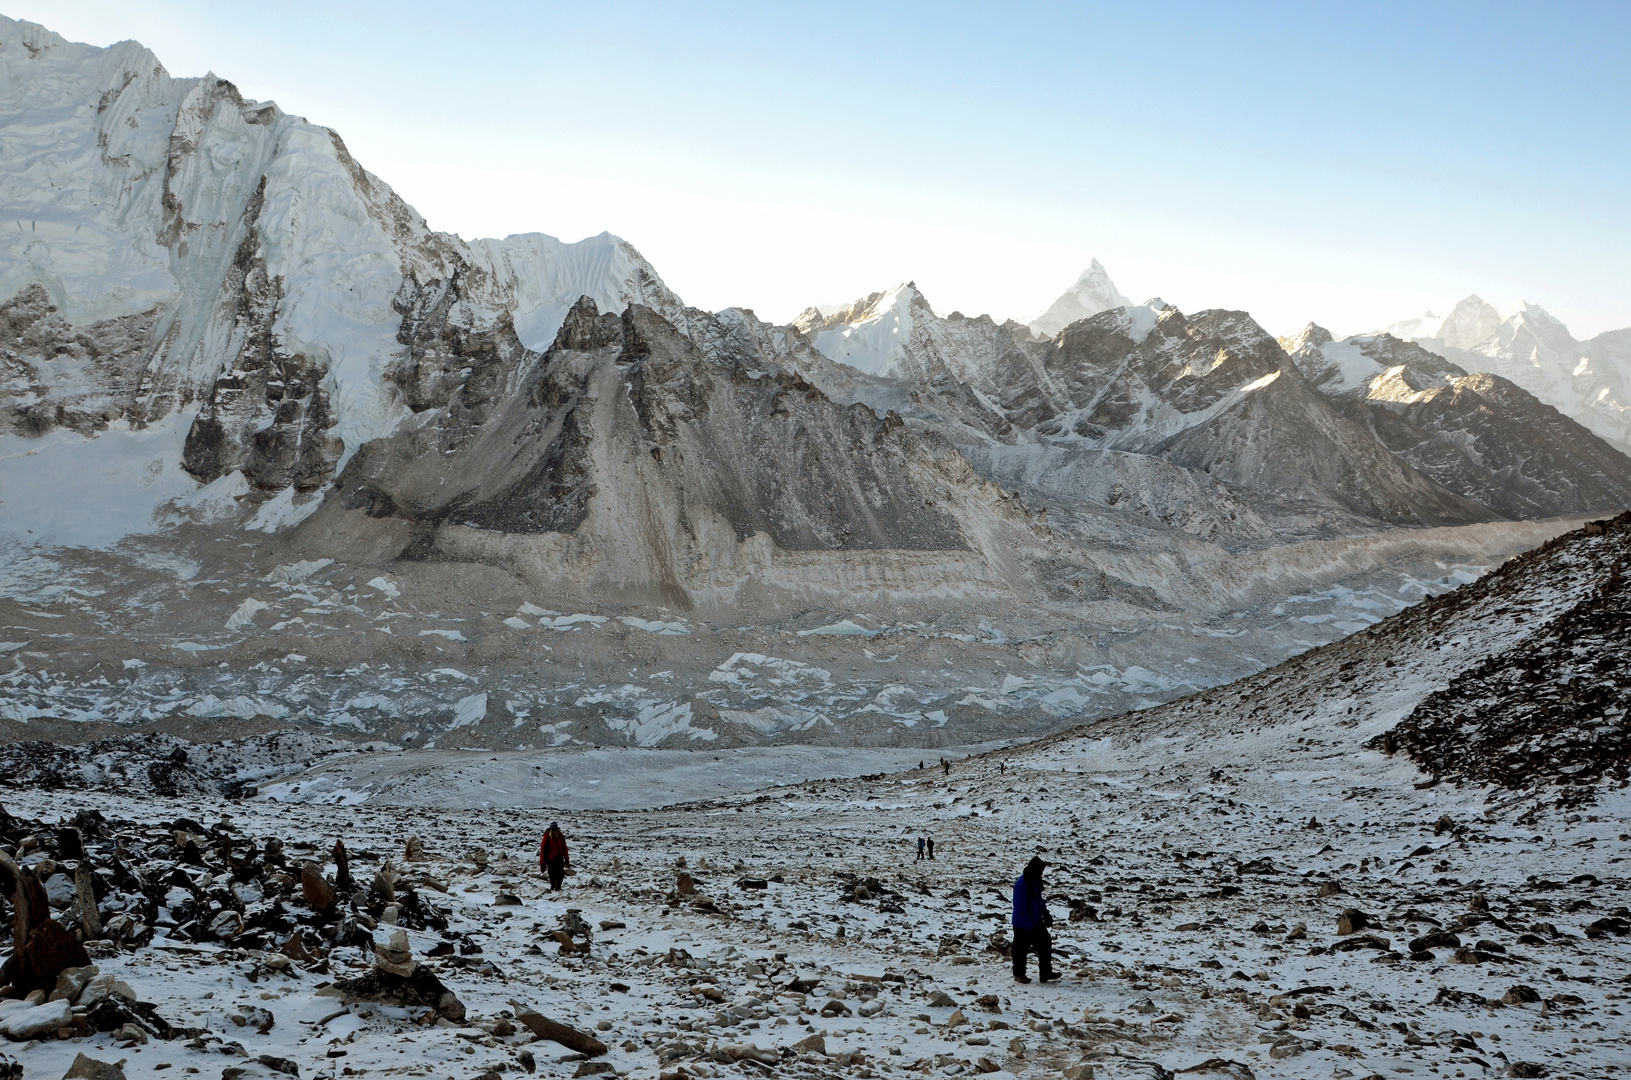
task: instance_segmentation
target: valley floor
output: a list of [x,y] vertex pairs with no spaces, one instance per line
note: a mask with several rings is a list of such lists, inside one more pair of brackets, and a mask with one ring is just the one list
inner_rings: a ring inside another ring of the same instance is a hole
[[[448,919],[448,930],[409,932],[414,957],[432,967],[469,1009],[462,1023],[421,1021],[412,1008],[340,1003],[321,992],[333,979],[364,974],[373,961],[352,944],[332,947],[324,964],[267,965],[271,953],[170,938],[98,960],[175,1026],[208,1029],[196,1039],[119,1046],[111,1034],[7,1046],[31,1076],[58,1078],[78,1054],[125,1062],[127,1076],[209,1075],[265,1054],[295,1063],[301,1076],[478,1076],[488,1072],[580,1076],[602,1063],[628,1076],[1011,1075],[1117,1077],[1613,1076],[1631,1074],[1631,927],[1625,922],[1631,798],[1615,787],[1578,811],[1557,811],[1544,795],[1431,785],[1407,762],[1360,748],[1376,724],[1347,728],[1323,716],[1223,738],[1221,731],[1170,738],[1096,730],[924,770],[800,784],[666,810],[561,812],[577,873],[552,897],[532,855],[553,811],[131,799],[107,793],[6,792],[8,811],[52,821],[91,807],[123,822],[121,835],[159,837],[181,815],[211,826],[226,814],[238,836],[283,839],[294,864],[345,840],[359,882],[389,858]],[[992,941],[1005,939],[1013,879],[1034,851],[1053,863],[1047,878],[1063,981],[1019,986]],[[610,1049],[591,1063],[513,1022],[521,1006],[598,1036]],[[567,954],[552,936],[577,909],[594,933],[588,954]],[[1370,918],[1355,934],[1339,935],[1338,918],[1351,909]],[[916,861],[916,836],[934,836],[937,859]],[[315,926],[295,887],[288,914]],[[409,837],[423,841],[424,861],[402,861]],[[1409,942],[1440,930],[1456,935],[1413,951]],[[698,896],[676,893],[681,858]],[[275,1024],[261,1035],[253,1008],[271,1012]],[[427,957],[443,941],[458,943],[451,956]]]

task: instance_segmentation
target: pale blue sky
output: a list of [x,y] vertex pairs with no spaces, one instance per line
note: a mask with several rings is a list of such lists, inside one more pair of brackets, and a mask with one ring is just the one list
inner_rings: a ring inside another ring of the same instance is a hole
[[687,302],[713,308],[736,304],[784,320],[809,303],[837,302],[914,278],[938,310],[1033,316],[1096,255],[1135,300],[1158,294],[1183,308],[1244,307],[1277,334],[1313,319],[1340,333],[1370,329],[1475,292],[1500,305],[1527,298],[1560,315],[1579,336],[1631,324],[1631,4],[1427,4],[905,5],[366,3],[17,0],[0,9],[96,45],[136,37],[178,75],[215,71],[251,95],[337,129],[356,155],[439,228],[473,236],[539,230],[572,240],[607,228],[636,244]]

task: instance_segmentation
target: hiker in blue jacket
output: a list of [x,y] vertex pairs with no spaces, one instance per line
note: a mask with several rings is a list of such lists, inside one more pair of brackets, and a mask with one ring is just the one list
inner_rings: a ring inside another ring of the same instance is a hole
[[1042,872],[1048,864],[1034,856],[1014,884],[1012,924],[1013,928],[1012,965],[1015,981],[1028,984],[1031,980],[1026,973],[1028,953],[1035,950],[1038,958],[1039,980],[1044,983],[1060,978],[1060,974],[1053,970],[1051,937],[1048,930],[1053,921],[1043,897]]

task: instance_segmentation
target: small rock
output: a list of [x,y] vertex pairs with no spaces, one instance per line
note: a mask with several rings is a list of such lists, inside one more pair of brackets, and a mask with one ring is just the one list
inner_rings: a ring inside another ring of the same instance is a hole
[[1513,1005],[1536,1003],[1541,1000],[1540,994],[1530,986],[1519,984],[1511,987],[1503,996],[1501,1000],[1506,1004]]
[[694,880],[688,872],[681,872],[678,876],[676,882],[676,890],[681,897],[687,897],[695,894],[696,890]]
[[522,900],[515,894],[509,892],[499,891],[495,896],[493,903],[494,906],[518,906],[522,904]]
[[793,1044],[793,1049],[817,1054],[825,1056],[826,1052],[824,1037],[818,1033]]
[[848,1016],[852,1015],[851,1010],[841,1001],[834,999],[829,1001],[820,1009],[820,1014],[825,1017]]
[[929,1004],[932,1007],[946,1007],[955,1008],[958,1003],[950,995],[943,991],[937,990],[930,995]]
[[405,860],[410,861],[422,861],[424,857],[424,848],[423,843],[419,837],[413,836],[406,841],[405,850]]
[[1374,925],[1374,919],[1357,909],[1351,908],[1343,911],[1339,917],[1337,932],[1339,936],[1351,935]]
[[967,1024],[968,1020],[962,1011],[958,1009],[951,1014],[947,1019],[945,1026],[948,1028],[953,1028]]

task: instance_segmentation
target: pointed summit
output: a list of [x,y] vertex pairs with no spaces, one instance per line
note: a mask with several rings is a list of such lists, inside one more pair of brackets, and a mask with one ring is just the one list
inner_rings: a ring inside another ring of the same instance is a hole
[[829,358],[871,375],[899,376],[916,320],[934,318],[933,310],[913,282],[906,282],[890,290],[872,293],[831,315],[823,315],[818,308],[808,308],[795,319],[793,325],[809,337],[815,348]]
[[1120,293],[1099,261],[1095,257],[1072,286],[1043,312],[1028,324],[1033,331],[1050,338],[1070,324],[1112,308],[1130,306],[1132,301]]
[[1472,349],[1495,333],[1504,320],[1499,310],[1475,294],[1461,300],[1444,320],[1436,336],[1451,348]]

